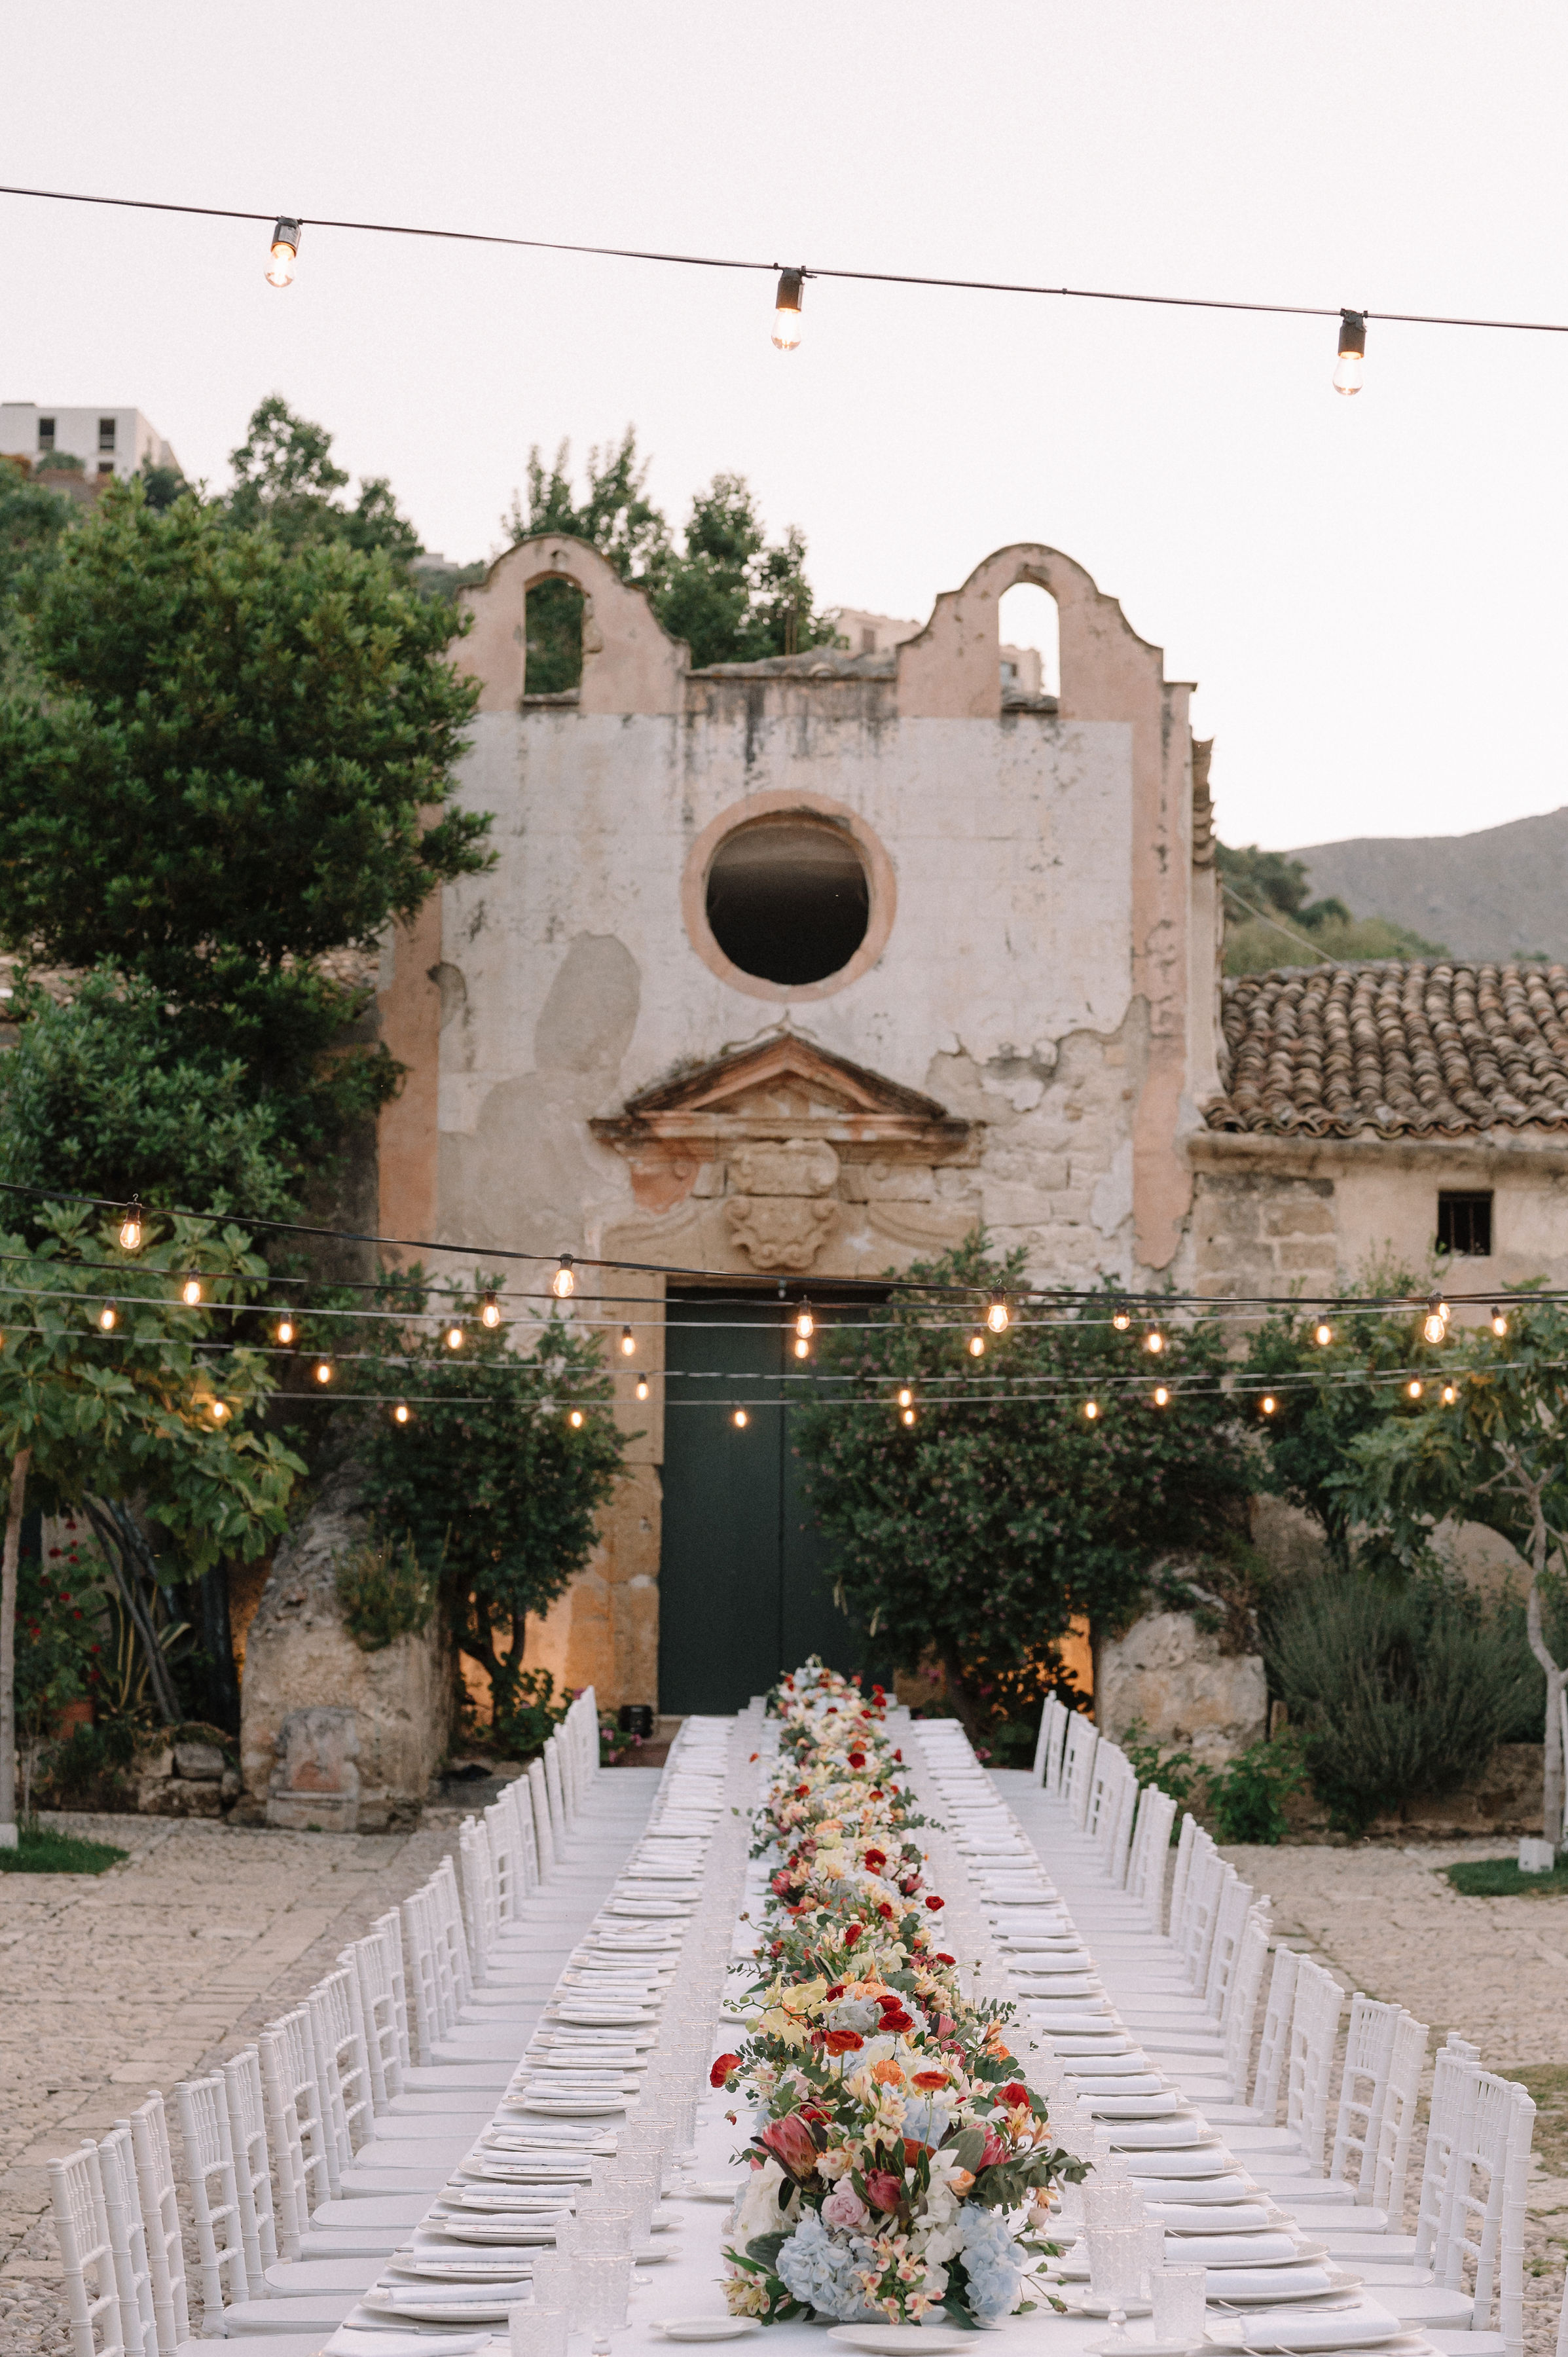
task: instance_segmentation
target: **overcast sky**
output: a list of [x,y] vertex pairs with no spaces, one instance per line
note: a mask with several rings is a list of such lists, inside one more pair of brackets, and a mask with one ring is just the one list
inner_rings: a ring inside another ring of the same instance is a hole
[[[294,287],[268,288],[261,229],[5,199],[0,398],[142,407],[193,474],[218,485],[252,406],[272,389],[332,429],[344,465],[389,476],[428,546],[464,560],[490,553],[532,443],[602,441],[633,420],[671,515],[720,467],[749,476],[771,526],[801,525],[818,599],[918,617],[997,544],[1042,539],[1075,555],[1198,694],[1224,837],[1284,846],[1360,834],[1459,833],[1568,802],[1562,726],[1568,339],[1372,326],[1361,395],[1333,393],[1333,324],[813,283],[797,353],[771,349],[769,279],[307,231]],[[0,94],[5,178],[19,184],[817,264],[1384,308],[1568,320],[1568,10],[1522,0],[1260,0],[759,5],[315,0],[306,10],[145,0],[132,11],[59,0],[7,39]]]

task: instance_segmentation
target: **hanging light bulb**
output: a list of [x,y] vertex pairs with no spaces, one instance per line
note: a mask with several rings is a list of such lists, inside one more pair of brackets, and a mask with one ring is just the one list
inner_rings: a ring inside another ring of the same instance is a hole
[[1272,1416],[1276,1413],[1277,1402],[1273,1394],[1265,1394],[1261,1401],[1262,1413],[1266,1416]]
[[1156,1326],[1147,1331],[1144,1338],[1144,1349],[1152,1354],[1159,1354],[1165,1349],[1165,1337]]
[[1423,1383],[1418,1379],[1411,1381],[1407,1386],[1407,1396],[1413,1400],[1417,1400],[1422,1397],[1423,1389]]
[[317,1361],[314,1371],[315,1378],[319,1384],[326,1385],[331,1382],[333,1374],[332,1365],[329,1361],[324,1359]]
[[212,1404],[212,1415],[215,1421],[220,1423],[225,1419],[229,1412],[227,1404],[220,1399],[215,1399]]
[[904,1408],[901,1412],[901,1420],[905,1426],[912,1426],[917,1420],[915,1409],[911,1406]]
[[1430,1297],[1423,1325],[1423,1331],[1425,1340],[1432,1345],[1441,1344],[1445,1337],[1449,1315],[1448,1305],[1434,1294]]
[[117,1322],[117,1308],[114,1301],[111,1300],[104,1303],[98,1314],[97,1322],[101,1329],[106,1332],[113,1330]]
[[281,1345],[290,1345],[295,1338],[295,1328],[293,1319],[285,1315],[280,1319],[275,1330],[275,1340]]
[[1499,1339],[1506,1337],[1509,1331],[1509,1318],[1500,1306],[1494,1306],[1490,1313],[1490,1324],[1492,1332]]
[[639,1375],[636,1387],[636,1396],[640,1401],[645,1401],[649,1395],[649,1383],[646,1375]]
[[1442,1395],[1443,1405],[1449,1405],[1455,1404],[1457,1396],[1456,1387],[1450,1382],[1443,1387]]
[[406,1403],[400,1401],[393,1406],[392,1415],[393,1421],[402,1426],[410,1421],[410,1410]]
[[301,222],[286,216],[276,219],[270,249],[269,264],[265,274],[268,284],[280,288],[286,287],[292,281],[301,238]]
[[809,1358],[811,1351],[811,1343],[802,1338],[797,1338],[793,1344],[793,1353],[799,1360],[803,1361]]
[[480,1315],[482,1323],[489,1329],[493,1330],[501,1323],[501,1311],[499,1304],[493,1290],[487,1290],[482,1297]]
[[1326,1319],[1320,1319],[1315,1328],[1314,1334],[1315,1342],[1321,1347],[1326,1347],[1334,1341],[1333,1329]]
[[1157,1407],[1163,1408],[1168,1404],[1170,1396],[1169,1389],[1162,1384],[1156,1386],[1153,1394],[1153,1404]]
[[1090,1399],[1085,1403],[1083,1412],[1086,1419],[1091,1422],[1098,1419],[1100,1412],[1099,1405],[1097,1401]]
[[803,1340],[810,1340],[815,1329],[815,1323],[809,1301],[802,1300],[795,1317],[794,1329],[797,1337]]
[[635,1339],[630,1325],[627,1324],[623,1326],[620,1340],[620,1349],[623,1355],[628,1357],[634,1355],[636,1348]]
[[1123,1333],[1129,1329],[1132,1322],[1131,1311],[1125,1305],[1118,1304],[1112,1311],[1111,1321],[1114,1329]]
[[570,1413],[568,1420],[572,1428],[577,1429],[582,1427],[584,1421],[583,1413],[578,1409],[573,1409]]
[[139,1249],[143,1241],[143,1212],[138,1198],[134,1196],[119,1232],[119,1242],[124,1249],[134,1252]]
[[983,1356],[986,1347],[984,1334],[975,1332],[970,1339],[967,1349],[972,1357],[978,1358]]
[[455,1322],[447,1328],[444,1338],[447,1348],[455,1351],[462,1348],[465,1340],[465,1332],[461,1323]]
[[551,1291],[557,1299],[566,1299],[575,1292],[576,1285],[572,1254],[564,1254],[560,1256],[558,1267],[551,1278]]
[[194,1275],[189,1275],[184,1280],[181,1290],[181,1299],[187,1307],[197,1307],[202,1299],[202,1288],[199,1279]]
[[746,1426],[749,1421],[747,1412],[743,1408],[738,1408],[734,1412],[733,1422],[737,1428],[743,1428]]
[[1335,391],[1347,395],[1357,393],[1362,388],[1366,332],[1365,315],[1345,309],[1341,314],[1337,365],[1333,379]]
[[907,1385],[900,1388],[897,1396],[898,1404],[901,1408],[908,1408],[913,1405],[913,1395],[912,1389]]
[[772,337],[773,345],[780,350],[789,350],[798,348],[800,339],[800,319],[805,273],[803,269],[784,269],[779,276],[776,296],[776,313]]
[[1010,1314],[1004,1295],[997,1290],[991,1297],[986,1314],[986,1323],[992,1332],[999,1335],[1006,1329],[1010,1322]]

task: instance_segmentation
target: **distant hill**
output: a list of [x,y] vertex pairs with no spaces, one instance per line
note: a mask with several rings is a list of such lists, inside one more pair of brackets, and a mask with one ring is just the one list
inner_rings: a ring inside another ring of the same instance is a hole
[[1465,835],[1420,838],[1363,838],[1299,848],[1283,855],[1305,864],[1313,899],[1337,898],[1357,917],[1380,916],[1447,947],[1455,955],[1473,961],[1541,957],[1568,962],[1568,807]]

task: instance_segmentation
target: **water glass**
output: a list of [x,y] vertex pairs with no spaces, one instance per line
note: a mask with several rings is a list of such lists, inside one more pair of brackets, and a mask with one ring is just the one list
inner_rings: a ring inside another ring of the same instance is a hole
[[586,2255],[629,2255],[632,2249],[632,2213],[628,2208],[578,2207],[567,2248],[575,2259]]
[[1112,2226],[1089,2223],[1085,2233],[1090,2269],[1090,2298],[1123,2311],[1137,2299],[1144,2273],[1144,2232],[1142,2224]]
[[660,2190],[660,2179],[645,2164],[615,2167],[606,2172],[599,2190],[607,2204],[629,2209],[634,2248],[647,2240],[651,2229],[651,2221]]
[[591,2336],[596,2352],[607,2351],[610,2334],[627,2327],[632,2261],[628,2251],[575,2255],[573,2265],[580,2300],[574,2311]]
[[1127,2228],[1144,2225],[1144,2204],[1129,2179],[1103,2178],[1098,2174],[1084,2186],[1083,2212],[1090,2227]]
[[1163,2220],[1147,2218],[1143,2222],[1144,2244],[1143,2265],[1143,2279],[1140,2285],[1140,2296],[1144,2298],[1151,2298],[1150,2286],[1154,2276],[1162,2270],[1165,2255],[1165,2229]]
[[554,2250],[540,2248],[532,2255],[531,2268],[534,2306],[561,2309],[572,2321],[572,2329],[577,2329],[574,2310],[572,2262],[564,2237],[570,2232],[570,2222],[563,2219],[557,2226],[557,2246]]
[[1164,2266],[1152,2271],[1150,2280],[1154,2335],[1157,2340],[1187,2349],[1198,2347],[1204,2339],[1206,2310],[1206,2270],[1200,2266]]
[[570,2323],[569,2314],[564,2307],[540,2305],[537,2298],[531,2304],[518,2304],[508,2310],[510,2357],[566,2357]]

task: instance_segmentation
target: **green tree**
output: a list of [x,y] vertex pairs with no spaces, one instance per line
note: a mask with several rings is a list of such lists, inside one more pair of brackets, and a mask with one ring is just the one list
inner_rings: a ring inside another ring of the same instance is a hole
[[1485,1523],[1510,1540],[1530,1568],[1526,1618],[1529,1645],[1545,1678],[1543,1834],[1555,1843],[1562,1838],[1564,1795],[1562,1699],[1568,1673],[1548,1642],[1546,1621],[1552,1581],[1568,1576],[1568,1412],[1562,1374],[1568,1359],[1568,1310],[1555,1302],[1514,1296],[1508,1304],[1508,1331],[1500,1338],[1488,1328],[1455,1330],[1443,1349],[1443,1380],[1424,1383],[1418,1401],[1396,1390],[1379,1425],[1350,1441],[1340,1480],[1353,1521],[1363,1525],[1391,1563],[1415,1570],[1429,1561],[1434,1529],[1446,1518]]
[[[390,1405],[411,1394],[407,1424],[384,1412],[371,1423],[364,1447],[371,1505],[379,1530],[388,1540],[411,1540],[423,1566],[440,1578],[457,1646],[486,1670],[497,1718],[513,1715],[526,1683],[523,1658],[528,1617],[543,1613],[563,1595],[596,1544],[596,1515],[614,1487],[626,1445],[609,1409],[612,1391],[596,1337],[552,1316],[521,1350],[517,1329],[486,1329],[478,1314],[489,1280],[479,1275],[474,1291],[442,1292],[439,1303],[461,1327],[465,1341],[456,1353],[446,1341],[447,1323],[405,1329],[402,1345],[366,1377]],[[422,1269],[389,1280],[384,1301],[412,1318],[435,1297]]]
[[[294,413],[280,394],[265,398],[251,416],[245,439],[230,456],[235,481],[223,505],[231,522],[245,531],[266,525],[287,548],[309,542],[338,541],[363,553],[381,551],[400,568],[422,552],[414,525],[400,514],[387,478],[363,478],[355,504],[347,506],[338,496],[350,483],[350,476],[331,459],[332,436],[326,428]],[[168,504],[148,486],[149,505]]]
[[[907,1273],[934,1286],[978,1288],[969,1298],[895,1293],[871,1323],[828,1329],[819,1346],[822,1372],[882,1395],[875,1404],[839,1404],[828,1390],[796,1416],[806,1485],[822,1525],[835,1541],[839,1597],[897,1667],[915,1671],[934,1657],[943,1664],[955,1706],[972,1727],[990,1685],[1017,1691],[1051,1676],[1055,1643],[1078,1614],[1106,1631],[1132,1617],[1161,1557],[1233,1553],[1251,1479],[1247,1445],[1219,1380],[1226,1361],[1223,1339],[1211,1322],[1162,1327],[1159,1354],[1146,1349],[1147,1319],[1115,1329],[1112,1293],[1071,1306],[1014,1301],[1012,1321],[977,1360],[968,1347],[990,1289],[1023,1290],[1023,1254],[994,1259],[978,1233],[951,1254]],[[903,1422],[899,1389],[911,1391],[915,1423]],[[1152,1404],[1156,1382],[1169,1390],[1167,1405]]]
[[487,815],[451,809],[452,780],[475,695],[445,659],[451,618],[407,585],[385,554],[316,539],[286,548],[273,529],[246,530],[189,499],[158,514],[135,483],[111,487],[37,587],[26,639],[33,675],[0,697],[0,863],[8,882],[0,927],[5,946],[79,968],[104,964],[144,980],[178,1009],[183,1044],[242,1062],[254,1082],[305,1103],[304,1147],[323,1151],[328,1112],[343,1120],[390,1094],[397,1074],[383,1051],[360,1048],[321,1062],[361,1000],[321,970],[322,953],[348,946],[371,950],[389,919],[410,917],[441,880],[485,867]]
[[1224,906],[1225,936],[1224,970],[1230,976],[1326,962],[1369,962],[1383,958],[1426,958],[1448,955],[1446,949],[1383,917],[1358,919],[1336,897],[1309,901],[1305,863],[1282,853],[1263,852],[1256,845],[1234,847],[1216,843],[1216,859]]
[[[28,1506],[86,1502],[95,1524],[123,1534],[110,1559],[124,1605],[144,1647],[155,1700],[166,1721],[179,1716],[145,1583],[199,1580],[233,1555],[253,1559],[280,1528],[300,1461],[273,1435],[260,1436],[246,1424],[274,1386],[271,1360],[232,1335],[235,1316],[266,1272],[239,1231],[196,1232],[188,1222],[135,1254],[122,1250],[113,1230],[94,1231],[80,1210],[49,1209],[45,1241],[35,1248],[18,1234],[0,1237],[6,1318],[0,1351],[0,1461],[9,1471],[9,1500],[0,1574],[0,1846],[16,1847],[16,1614],[22,1523]],[[166,1543],[157,1557],[130,1510],[138,1503]],[[201,1308],[183,1303],[179,1280],[199,1271],[205,1296]]]

